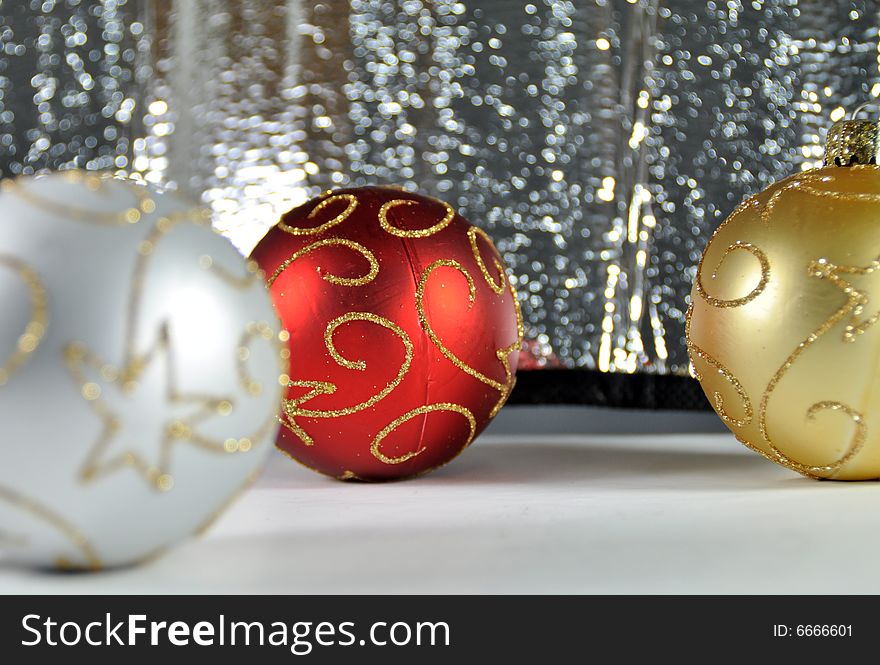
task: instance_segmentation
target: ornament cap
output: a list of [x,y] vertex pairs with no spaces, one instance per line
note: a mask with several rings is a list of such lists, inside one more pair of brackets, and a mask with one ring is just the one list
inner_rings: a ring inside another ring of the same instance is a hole
[[880,153],[880,123],[874,121],[849,119],[836,122],[828,131],[825,149],[825,165],[848,166],[855,164],[877,164]]

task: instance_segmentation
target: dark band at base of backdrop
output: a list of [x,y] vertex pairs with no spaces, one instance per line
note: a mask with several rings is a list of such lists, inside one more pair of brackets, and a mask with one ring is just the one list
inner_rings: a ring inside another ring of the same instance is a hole
[[557,404],[612,407],[622,408],[684,410],[712,410],[698,382],[689,376],[641,373],[629,374],[603,372],[591,370],[554,369],[523,370],[517,373],[517,382],[507,404],[516,405]]

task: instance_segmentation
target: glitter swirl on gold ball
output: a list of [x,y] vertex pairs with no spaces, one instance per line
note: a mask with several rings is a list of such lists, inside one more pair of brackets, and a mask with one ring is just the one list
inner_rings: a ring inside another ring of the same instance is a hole
[[699,264],[687,319],[687,340],[694,373],[717,413],[741,442],[771,460],[809,477],[845,480],[880,479],[880,384],[877,380],[880,355],[880,249],[880,168],[871,163],[843,167],[832,165],[791,176],[743,203],[716,231]]

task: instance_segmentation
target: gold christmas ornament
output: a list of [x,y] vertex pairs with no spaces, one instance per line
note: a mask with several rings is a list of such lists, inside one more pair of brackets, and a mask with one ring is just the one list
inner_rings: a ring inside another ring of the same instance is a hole
[[792,175],[742,203],[715,232],[698,267],[687,318],[686,336],[693,372],[719,416],[742,443],[771,460],[809,477],[845,480],[880,479],[880,302],[880,168],[876,165],[880,144],[880,124],[861,120],[845,120],[829,129],[824,167]]

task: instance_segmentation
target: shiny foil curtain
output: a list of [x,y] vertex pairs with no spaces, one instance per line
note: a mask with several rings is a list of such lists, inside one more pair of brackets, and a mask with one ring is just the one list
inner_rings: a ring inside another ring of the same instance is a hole
[[824,134],[831,121],[880,94],[878,63],[880,2],[809,0],[724,1],[630,0],[126,0],[0,0],[0,166],[4,175],[61,167],[110,168],[187,191],[213,208],[219,228],[246,253],[285,210],[330,187],[391,182],[445,199],[490,233],[518,280],[528,339],[526,366],[545,370],[520,401],[562,400],[638,406],[688,406],[703,402],[688,375],[683,316],[697,260],[712,231],[742,198],[789,174],[821,163]]

